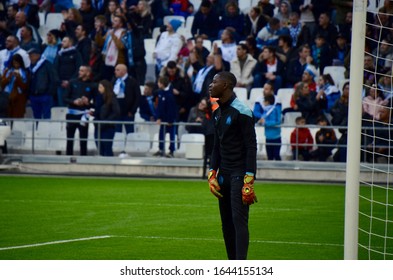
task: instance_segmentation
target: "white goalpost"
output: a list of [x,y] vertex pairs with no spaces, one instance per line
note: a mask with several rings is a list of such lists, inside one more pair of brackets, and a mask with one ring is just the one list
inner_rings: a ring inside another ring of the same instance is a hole
[[344,259],[358,259],[358,222],[359,200],[360,152],[361,118],[361,95],[362,89],[363,71],[364,44],[365,36],[366,5],[367,0],[354,0],[353,5],[352,43],[351,53],[350,76],[350,92],[348,117],[347,166],[346,180],[345,203],[345,218],[344,241]]
[[[393,4],[377,11],[367,11],[367,0],[353,0],[352,42],[350,72],[350,91],[348,121],[347,162],[345,202],[344,260],[366,259],[393,260],[393,174],[391,166],[393,162],[393,126],[392,122],[393,88],[392,66],[393,62],[393,22]],[[382,101],[375,104],[373,99],[365,99],[364,95],[376,96],[380,95]],[[372,59],[376,68],[365,68],[365,58]],[[367,113],[362,107],[373,109]],[[390,52],[385,53],[386,47],[390,47]]]

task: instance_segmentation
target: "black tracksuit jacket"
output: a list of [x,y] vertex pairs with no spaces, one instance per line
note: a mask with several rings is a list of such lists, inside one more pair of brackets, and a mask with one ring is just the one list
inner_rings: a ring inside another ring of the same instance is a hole
[[225,103],[219,103],[219,108],[214,111],[213,115],[215,126],[215,136],[214,145],[211,162],[211,169],[218,170],[223,173],[228,173],[234,176],[244,176],[246,172],[256,173],[256,159],[257,147],[253,113],[248,107],[233,95],[229,101]]

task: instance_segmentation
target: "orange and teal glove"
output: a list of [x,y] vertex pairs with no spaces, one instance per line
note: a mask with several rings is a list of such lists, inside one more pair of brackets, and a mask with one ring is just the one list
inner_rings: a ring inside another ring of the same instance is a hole
[[209,186],[211,193],[217,197],[217,198],[221,198],[223,197],[221,193],[218,191],[220,191],[220,187],[219,185],[216,177],[217,173],[215,170],[210,170],[208,176],[208,180]]
[[243,204],[250,205],[257,201],[257,198],[255,194],[253,185],[254,183],[254,174],[250,173],[246,173],[246,174],[244,177],[244,184],[242,188],[242,198]]

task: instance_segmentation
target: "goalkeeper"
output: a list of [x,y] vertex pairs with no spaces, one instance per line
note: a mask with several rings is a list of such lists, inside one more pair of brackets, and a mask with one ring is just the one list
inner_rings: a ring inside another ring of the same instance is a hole
[[212,98],[218,98],[219,108],[214,111],[213,116],[215,127],[215,134],[214,145],[208,178],[210,190],[218,199],[223,233],[228,259],[246,259],[248,250],[249,238],[248,224],[249,210],[249,206],[257,201],[255,195],[253,186],[256,169],[256,153],[257,149],[253,115],[251,110],[236,97],[233,90],[237,82],[236,78],[231,72],[220,72],[214,76],[212,83],[209,85],[209,92]]

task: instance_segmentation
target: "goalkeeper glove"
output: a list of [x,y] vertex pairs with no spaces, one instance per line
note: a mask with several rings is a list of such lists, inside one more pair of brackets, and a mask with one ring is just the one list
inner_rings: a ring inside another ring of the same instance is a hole
[[221,193],[218,191],[220,191],[220,187],[219,185],[216,177],[217,173],[215,170],[210,170],[208,176],[208,181],[210,190],[214,196],[215,195],[217,198],[221,198],[223,197]]
[[244,184],[242,188],[242,198],[243,204],[251,205],[252,204],[255,202],[257,202],[257,198],[255,194],[253,185],[254,183],[254,175],[248,174],[247,173],[244,177]]

